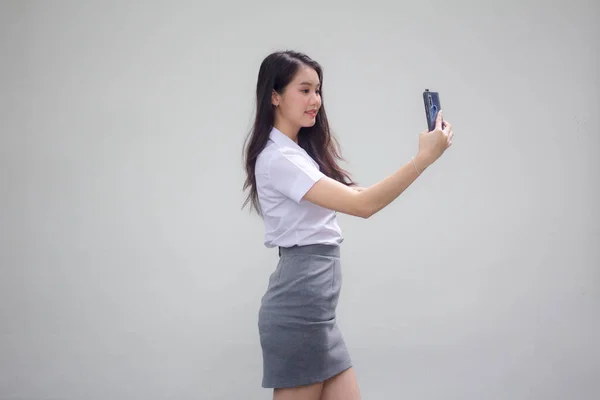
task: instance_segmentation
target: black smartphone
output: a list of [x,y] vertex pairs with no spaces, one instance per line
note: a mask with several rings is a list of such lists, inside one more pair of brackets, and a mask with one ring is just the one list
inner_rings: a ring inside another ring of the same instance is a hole
[[428,128],[430,132],[435,128],[435,124],[438,113],[441,109],[440,97],[438,92],[433,92],[426,88],[423,93],[423,97]]

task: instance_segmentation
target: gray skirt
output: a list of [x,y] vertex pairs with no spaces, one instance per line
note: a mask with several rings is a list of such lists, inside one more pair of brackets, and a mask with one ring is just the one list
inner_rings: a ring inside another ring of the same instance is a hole
[[336,311],[342,282],[339,246],[316,244],[280,249],[280,257],[275,271],[271,274],[266,292],[262,298],[259,313],[258,324],[263,360],[263,372],[262,387],[267,388],[295,387],[321,382],[351,367],[352,363],[341,333],[336,322]]

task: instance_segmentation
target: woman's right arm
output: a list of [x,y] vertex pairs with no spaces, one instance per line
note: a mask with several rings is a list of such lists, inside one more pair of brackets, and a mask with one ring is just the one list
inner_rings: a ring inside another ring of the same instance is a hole
[[436,127],[433,131],[421,133],[419,139],[419,152],[414,159],[404,165],[391,175],[371,186],[358,191],[328,177],[324,177],[314,184],[312,188],[304,195],[304,199],[320,206],[343,213],[364,218],[368,218],[388,205],[403,193],[418,177],[421,173],[439,158],[452,143],[453,134],[450,123],[446,122],[442,130],[442,115],[440,111],[436,123]]

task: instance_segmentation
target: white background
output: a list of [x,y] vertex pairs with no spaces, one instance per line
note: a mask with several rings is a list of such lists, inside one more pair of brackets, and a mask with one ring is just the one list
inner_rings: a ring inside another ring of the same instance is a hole
[[350,171],[364,187],[386,177],[416,154],[418,133],[425,128],[423,89],[439,91],[446,118],[454,125],[455,141],[450,150],[390,206],[368,220],[339,216],[345,236],[342,252],[344,280],[338,315],[365,399],[596,399],[600,397],[600,305],[599,150],[600,7],[596,1],[505,1],[350,2],[2,1],[0,7],[0,400],[269,399],[272,392],[261,388],[262,364],[256,323],[259,303],[277,261],[276,251],[263,248],[261,219],[243,209],[241,146],[253,120],[255,83],[261,60],[274,49],[300,49],[324,65],[324,102]]

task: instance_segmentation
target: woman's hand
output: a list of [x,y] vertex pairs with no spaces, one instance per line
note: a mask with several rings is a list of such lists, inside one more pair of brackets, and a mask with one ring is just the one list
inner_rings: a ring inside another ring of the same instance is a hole
[[425,131],[419,134],[419,153],[415,158],[418,168],[422,171],[435,162],[452,144],[453,136],[452,125],[448,122],[443,120],[443,115],[441,110],[437,115],[435,128],[431,131]]

